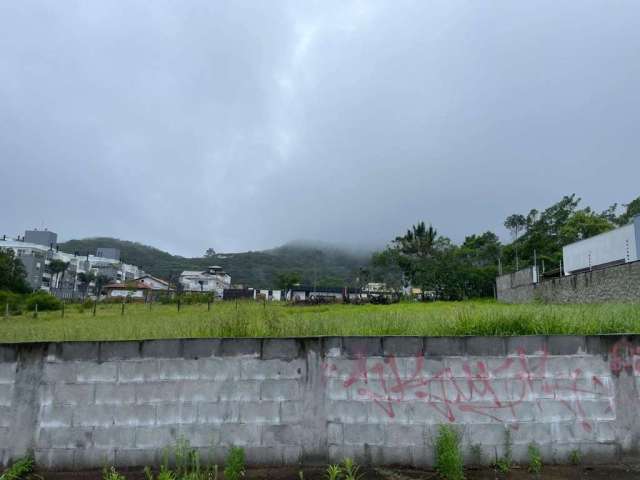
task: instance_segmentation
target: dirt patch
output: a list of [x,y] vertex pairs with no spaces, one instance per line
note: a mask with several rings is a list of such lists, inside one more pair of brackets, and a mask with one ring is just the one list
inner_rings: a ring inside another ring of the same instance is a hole
[[[540,475],[530,473],[524,468],[515,468],[507,474],[502,474],[491,468],[473,469],[467,469],[465,473],[467,480],[618,480],[638,480],[640,476],[640,465],[606,465],[593,467],[577,466],[545,466]],[[296,468],[292,467],[249,468],[245,478],[249,480],[299,480],[299,473],[301,469],[305,480],[325,480],[325,468],[313,467]],[[432,470],[424,470],[401,468],[362,469],[364,474],[362,480],[438,480],[438,474]],[[78,472],[39,472],[44,480],[101,480],[101,470]],[[140,469],[122,471],[128,480],[145,480],[144,474]]]

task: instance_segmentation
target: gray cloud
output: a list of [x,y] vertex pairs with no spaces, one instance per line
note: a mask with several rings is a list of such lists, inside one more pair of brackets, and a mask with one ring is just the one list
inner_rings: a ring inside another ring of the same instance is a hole
[[137,240],[187,255],[201,253],[208,245],[220,250],[260,249],[301,237],[369,246],[382,244],[419,219],[425,219],[456,240],[485,229],[499,230],[506,214],[550,204],[564,194],[575,192],[597,209],[638,196],[640,104],[640,6],[635,2],[509,2],[488,4],[465,2],[37,2],[0,2],[0,226],[11,235],[42,222],[66,238],[103,234]]

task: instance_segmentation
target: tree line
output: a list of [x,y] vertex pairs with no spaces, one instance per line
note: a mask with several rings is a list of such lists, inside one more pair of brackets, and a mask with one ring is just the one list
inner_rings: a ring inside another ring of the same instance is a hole
[[549,274],[560,274],[563,246],[607,231],[630,222],[635,215],[640,215],[640,197],[624,205],[614,204],[602,212],[598,212],[589,207],[580,208],[581,199],[572,193],[544,210],[531,209],[527,214],[515,213],[505,218],[504,225],[512,235],[511,243],[502,244],[496,234],[490,231],[469,236],[458,246],[431,226],[421,221],[396,238],[383,250],[373,254],[369,267],[360,273],[364,281],[379,281],[396,288],[411,285],[442,299],[456,300],[477,297],[489,297],[494,295],[495,277],[501,272],[509,272],[535,264]]

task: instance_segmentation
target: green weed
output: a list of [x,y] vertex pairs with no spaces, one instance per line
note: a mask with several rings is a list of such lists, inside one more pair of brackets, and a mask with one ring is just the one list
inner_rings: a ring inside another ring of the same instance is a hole
[[436,469],[442,478],[449,480],[463,480],[464,478],[462,454],[460,448],[460,441],[458,433],[450,426],[446,425],[440,425],[438,432],[438,436],[436,440]]
[[528,469],[532,473],[539,474],[542,468],[542,460],[540,451],[538,447],[535,443],[530,443],[528,447],[529,465]]
[[225,480],[239,480],[245,476],[245,454],[242,448],[233,446],[230,451],[227,458],[224,473]]

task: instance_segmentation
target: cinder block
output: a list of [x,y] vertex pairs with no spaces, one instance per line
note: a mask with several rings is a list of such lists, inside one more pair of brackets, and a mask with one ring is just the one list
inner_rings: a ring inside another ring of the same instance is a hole
[[351,399],[351,389],[344,387],[344,381],[340,379],[329,378],[326,382],[326,388],[325,386],[326,395],[329,400],[346,400]]
[[116,405],[127,404],[134,404],[136,399],[135,394],[135,384],[106,383],[104,384],[97,384],[95,394],[95,404],[112,404]]
[[13,402],[14,390],[14,386],[11,384],[0,384],[0,406],[11,406]]
[[265,380],[261,383],[260,398],[263,400],[293,401],[301,399],[302,393],[302,389],[299,380]]
[[[485,445],[500,445],[505,443],[507,432],[510,427],[511,426],[497,423],[489,423],[485,424],[473,424],[465,426],[465,431],[466,441],[472,445],[480,444]],[[510,434],[514,432],[509,430]]]
[[160,459],[159,452],[155,449],[133,449],[124,448],[120,449],[116,449],[115,456],[115,464],[121,467],[141,467],[149,465],[156,465]]
[[119,363],[118,376],[118,380],[123,383],[134,382],[138,382],[155,381],[159,380],[159,376],[157,360],[153,359],[148,359],[143,361],[122,361]]
[[14,413],[12,408],[7,406],[0,406],[0,427],[6,427],[11,426],[14,417]]
[[423,337],[383,337],[383,352],[385,356],[404,357],[411,357],[422,356],[424,353],[424,341]]
[[19,344],[13,345],[8,345],[0,345],[0,363],[15,363],[17,356],[17,351],[19,347]]
[[340,445],[344,443],[343,436],[343,425],[339,423],[328,423],[327,428],[327,440],[329,445]]
[[74,469],[79,470],[97,468],[103,468],[107,465],[113,465],[115,461],[115,449],[86,448],[88,449],[82,449],[74,451]]
[[299,357],[300,353],[300,346],[297,340],[293,339],[266,339],[262,341],[262,354],[261,359],[266,360],[278,359],[285,360],[293,360]]
[[54,390],[53,401],[57,404],[80,405],[85,405],[93,403],[95,386],[91,384],[56,384]]
[[73,469],[73,465],[74,449],[36,449],[34,453],[35,461],[39,468],[45,470],[63,470],[67,469],[69,470]]
[[40,430],[38,441],[39,448],[70,448],[83,449],[92,446],[92,428],[73,428],[63,427],[61,428],[44,428]]
[[303,431],[301,425],[265,425],[262,429],[262,446],[279,446],[290,445],[294,446],[302,443]]
[[159,378],[162,380],[195,380],[199,378],[198,360],[191,360],[177,359],[173,359],[159,359],[158,364]]
[[260,399],[260,382],[256,381],[226,381],[221,384],[219,392],[219,399],[222,401],[251,401]]
[[203,425],[199,424],[191,424],[187,425],[179,425],[179,436],[185,438],[189,443],[192,448],[205,448],[210,449],[219,444],[220,434],[219,428],[217,425],[207,424]]
[[[513,444],[528,444],[533,441],[542,444],[551,443],[553,439],[552,434],[552,430],[553,426],[558,424],[552,423],[528,422],[526,423],[519,423],[515,424],[515,428],[510,429],[511,440]],[[504,443],[504,440],[499,443]]]
[[201,380],[197,381],[187,381],[181,382],[181,388],[179,394],[180,402],[191,402],[195,403],[200,402],[212,402],[218,400],[220,397],[220,390],[223,388],[224,382],[220,381],[208,381]]
[[15,380],[16,366],[16,362],[0,362],[0,384],[13,384]]
[[349,425],[343,425],[343,437],[345,445],[384,445],[384,428],[382,425],[370,424],[353,424]]
[[240,360],[233,358],[225,358],[214,357],[210,358],[198,359],[198,366],[199,378],[207,380],[217,380],[236,379],[240,378],[240,366],[246,362],[253,362],[253,360],[244,359]]
[[613,442],[617,439],[616,430],[616,422],[603,421],[605,422],[597,422],[596,427],[596,441],[599,443]]
[[[52,405],[47,405],[42,408],[40,412],[40,422],[39,424],[41,428],[69,427],[72,423],[72,417],[74,408],[70,406]],[[0,415],[0,419],[5,417],[4,415]]]
[[363,407],[362,402],[348,401],[327,401],[327,421],[349,424],[358,423],[364,423],[367,421],[368,409]]
[[79,427],[89,427],[93,426],[98,427],[107,427],[114,424],[114,414],[116,410],[127,409],[132,407],[120,407],[113,405],[77,405],[73,410],[73,425]]
[[507,337],[507,355],[513,355],[517,356],[526,355],[539,355],[544,353],[547,349],[545,336],[537,335],[528,335],[524,336],[519,336]]
[[220,351],[221,339],[185,339],[183,342],[183,357],[186,359],[194,359],[214,357],[219,355]]
[[357,357],[380,357],[383,355],[382,342],[382,337],[343,337],[343,349],[345,355],[352,358]]
[[216,402],[214,403],[200,403],[197,405],[198,415],[197,419],[199,424],[210,424],[231,423],[238,422],[240,417],[240,407],[238,402]]
[[504,337],[471,336],[466,338],[466,351],[467,355],[482,356],[504,356],[506,353],[506,342]]
[[259,446],[261,438],[261,425],[253,424],[235,424],[227,423],[221,425],[220,432],[220,444],[223,445],[248,446]]
[[391,447],[406,446],[419,446],[424,444],[425,428],[420,425],[405,425],[389,424],[384,427],[384,444]]
[[156,424],[161,425],[195,423],[197,419],[197,409],[195,404],[191,404],[180,402],[179,403],[167,404],[159,404],[157,407],[157,419]]
[[115,362],[96,363],[92,362],[78,362],[76,369],[76,381],[80,383],[107,382],[115,382],[117,379],[117,363]]
[[100,342],[100,359],[102,362],[118,360],[126,360],[137,359],[141,357],[141,342],[135,341],[113,341],[109,342]]
[[554,422],[551,426],[550,431],[553,442],[560,443],[596,442],[596,428],[588,422]]
[[278,402],[268,401],[259,401],[257,402],[241,402],[240,407],[240,419],[241,423],[279,423],[280,419],[279,417],[280,407]]
[[126,406],[121,406],[115,409],[113,418],[115,425],[126,426],[145,426],[154,425],[156,416],[155,406],[151,405],[128,405]]
[[95,428],[93,432],[93,440],[94,446],[101,449],[106,448],[134,448],[136,427],[124,427],[110,426],[105,428]]
[[59,343],[60,353],[59,358],[64,361],[98,361],[99,357],[99,342],[88,342],[82,341],[80,342],[63,342]]
[[413,462],[412,447],[402,447],[388,446],[375,446],[365,449],[365,454],[369,454],[366,462],[370,465],[411,465]]
[[303,463],[303,449],[299,446],[283,446],[282,449],[282,460],[284,465],[299,465]]
[[304,359],[297,359],[289,361],[277,360],[248,359],[240,363],[240,376],[244,379],[253,379],[257,380],[270,379],[297,379],[301,378],[305,375],[306,367],[306,363]]
[[283,402],[279,402],[280,406],[280,418],[282,423],[293,423],[300,422],[304,417],[304,405],[302,401],[287,401]]
[[586,340],[584,336],[570,335],[551,335],[548,338],[547,346],[548,345],[549,354],[554,355],[563,355],[586,354]]
[[345,458],[350,458],[360,465],[369,465],[370,455],[365,455],[365,445],[329,445],[329,459],[328,463],[333,464],[338,464],[343,462]]
[[43,382],[48,383],[76,382],[76,368],[77,364],[72,362],[58,363],[50,363],[48,362],[44,364],[43,373]]
[[182,340],[176,339],[170,340],[147,340],[142,342],[142,357],[159,358],[178,358],[182,357]]
[[220,352],[221,356],[245,356],[260,357],[261,353],[261,342],[259,339],[241,338],[226,338],[222,340]]
[[173,426],[154,426],[150,427],[140,427],[135,430],[135,447],[144,449],[151,448],[155,448],[160,449],[173,446],[176,442],[177,438],[177,427]]
[[342,356],[342,337],[323,337],[322,340],[322,355],[327,358],[334,358]]
[[466,355],[466,345],[463,337],[427,337],[425,340],[425,349],[424,351],[425,357],[461,356]]
[[136,403],[140,404],[144,404],[166,402],[175,402],[179,400],[180,386],[179,382],[152,382],[136,384]]

